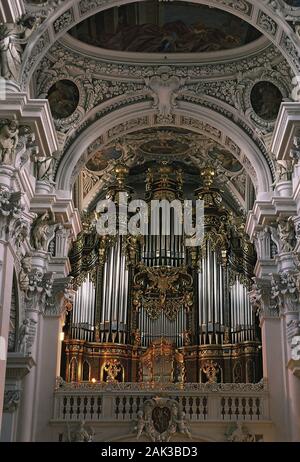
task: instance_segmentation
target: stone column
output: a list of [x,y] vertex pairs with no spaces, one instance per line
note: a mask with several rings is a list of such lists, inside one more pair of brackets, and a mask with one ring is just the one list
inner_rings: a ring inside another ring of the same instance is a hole
[[[49,423],[53,410],[53,401],[55,384],[60,362],[61,348],[61,336],[66,310],[71,309],[74,296],[73,292],[70,288],[70,278],[61,279],[53,281],[50,274],[44,272],[42,283],[39,288],[44,290],[38,290],[31,301],[26,310],[27,316],[37,321],[35,337],[31,349],[31,353],[36,365],[25,379],[21,405],[20,422],[20,433],[17,441],[27,442],[34,441],[48,441],[51,430]],[[40,262],[46,264],[49,255],[39,252],[38,257],[34,258],[36,265],[40,259]]]
[[61,349],[62,341],[61,336],[65,319],[65,312],[71,308],[74,298],[74,293],[70,287],[70,278],[65,279],[55,280],[53,288],[53,294],[48,304],[48,308],[44,310],[40,335],[38,340],[39,346],[39,365],[36,386],[35,406],[33,428],[33,441],[40,442],[51,440],[51,428],[48,421],[52,418],[54,407],[54,392],[56,379],[60,374]]

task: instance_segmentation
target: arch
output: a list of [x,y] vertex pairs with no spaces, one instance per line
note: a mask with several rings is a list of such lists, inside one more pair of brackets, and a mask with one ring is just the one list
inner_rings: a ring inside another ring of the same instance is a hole
[[[223,115],[209,108],[200,106],[189,102],[179,101],[174,112],[174,123],[167,126],[185,129],[198,133],[205,134],[220,143],[236,157],[245,167],[252,178],[256,176],[257,197],[271,191],[273,180],[270,165],[257,145],[243,129]],[[57,188],[61,190],[71,190],[76,177],[82,167],[88,159],[84,157],[87,149],[97,141],[97,150],[119,137],[145,128],[166,126],[156,123],[155,118],[156,114],[151,102],[144,102],[130,105],[110,113],[95,121],[78,136],[62,158],[56,176]],[[89,115],[90,118],[94,117],[99,108],[95,108]],[[93,154],[92,150],[89,156]]]
[[[92,1],[82,0],[67,0],[50,11],[48,17],[39,29],[32,36],[25,51],[23,63],[20,76],[21,85],[23,89],[28,89],[30,84],[31,78],[37,67],[52,45],[74,26],[90,16],[113,7],[133,3],[133,0],[96,0]],[[226,11],[234,15],[239,17],[258,29],[261,32],[278,48],[289,63],[295,74],[298,74],[300,69],[299,54],[300,39],[285,18],[285,13],[278,14],[278,5],[275,9],[271,3],[262,4],[261,0],[243,0],[236,2],[225,0],[180,0],[183,1],[206,5]],[[286,4],[286,13],[290,12],[293,10]],[[141,2],[145,0],[135,0],[135,2]]]
[[74,357],[70,360],[69,367],[69,381],[72,382],[76,382],[78,377],[78,362],[76,357]]
[[82,368],[82,381],[90,381],[91,379],[91,367],[88,361],[86,360],[84,360]]

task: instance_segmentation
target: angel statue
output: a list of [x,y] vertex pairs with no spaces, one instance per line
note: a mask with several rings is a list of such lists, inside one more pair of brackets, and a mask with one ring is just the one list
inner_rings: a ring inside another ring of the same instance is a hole
[[39,154],[33,157],[35,158],[33,159],[36,164],[36,174],[37,180],[49,182],[51,184],[56,184],[53,180],[54,174],[54,168],[56,159],[55,155],[51,156],[47,156],[42,154]]
[[7,121],[0,129],[0,161],[5,165],[14,165],[16,157],[16,149],[18,144],[19,138],[19,130],[18,123],[16,120]]
[[89,442],[93,442],[95,436],[95,432],[94,431],[91,427],[87,427],[86,423],[84,421],[80,421],[76,429],[72,431],[70,429],[69,424],[67,424],[67,442],[85,442],[83,443]]
[[26,353],[27,344],[27,340],[29,336],[30,332],[30,320],[26,318],[23,322],[19,330],[18,336],[17,351],[21,353]]
[[160,115],[161,116],[166,118],[170,116],[174,107],[176,107],[176,99],[178,96],[178,92],[185,82],[185,79],[175,76],[169,73],[169,69],[164,69],[160,75],[155,75],[151,77],[146,77],[145,80],[146,85],[150,90],[154,99],[154,106],[157,108]]
[[18,81],[22,58],[23,50],[23,46],[27,44],[29,38],[40,23],[40,20],[32,16],[25,15],[20,19],[18,24],[0,24],[0,76],[7,80],[11,80]]
[[284,252],[291,252],[294,250],[295,246],[295,229],[294,224],[290,218],[288,219],[279,219],[277,220],[278,228],[278,232],[281,243],[281,251]]
[[255,436],[250,433],[246,426],[245,426],[240,422],[234,423],[236,424],[231,425],[227,432],[226,432],[225,436],[228,442],[245,442],[249,443],[251,442],[255,442]]
[[187,424],[185,412],[181,412],[180,411],[178,420],[176,421],[178,428],[179,433],[184,435],[188,437],[190,440],[192,437],[192,436]]
[[55,221],[55,216],[53,212],[48,212],[48,211],[43,214],[37,217],[33,224],[32,235],[32,241],[33,247],[37,250],[41,250],[48,253],[48,246],[52,239],[54,238],[56,229],[58,225]]
[[28,289],[30,282],[30,274],[32,271],[32,259],[31,255],[27,254],[23,257],[23,258],[21,262],[21,269],[19,273],[19,286],[22,291],[26,292]]

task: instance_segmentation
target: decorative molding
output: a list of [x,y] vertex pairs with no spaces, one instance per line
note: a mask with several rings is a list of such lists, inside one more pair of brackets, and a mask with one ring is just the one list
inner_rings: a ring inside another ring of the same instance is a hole
[[192,436],[186,421],[186,414],[182,411],[181,407],[177,401],[172,399],[162,398],[157,397],[157,398],[150,399],[144,402],[143,406],[143,410],[139,411],[137,415],[137,424],[135,429],[137,433],[137,440],[139,440],[143,433],[153,442],[169,442],[176,433],[182,434],[190,440]]

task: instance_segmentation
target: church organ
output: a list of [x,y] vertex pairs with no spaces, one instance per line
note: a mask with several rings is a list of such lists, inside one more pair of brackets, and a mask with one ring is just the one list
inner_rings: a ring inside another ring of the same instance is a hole
[[[119,217],[117,234],[100,236],[97,232],[97,208],[85,215],[83,231],[74,245],[70,257],[76,299],[72,310],[66,319],[62,366],[62,376],[68,381],[82,381],[89,380],[111,382],[115,381],[136,382],[257,382],[262,378],[259,329],[250,305],[248,293],[255,263],[255,253],[244,233],[241,217],[224,205],[222,194],[215,184],[215,170],[209,165],[198,175],[200,187],[193,192],[185,180],[185,173],[181,166],[163,162],[159,164],[146,166],[142,173],[143,198],[148,204],[147,234],[143,236],[124,235],[119,228],[130,219],[130,214]],[[204,203],[204,237],[200,245],[187,246],[183,220],[179,220],[175,209],[171,208],[167,220],[163,208],[153,211],[151,201],[176,201],[181,204],[192,195]],[[126,193],[128,201],[137,197],[130,171],[126,166],[118,165],[115,171],[115,182],[109,187],[106,197],[113,200],[117,206],[120,193]],[[165,224],[169,232],[163,233]]]

